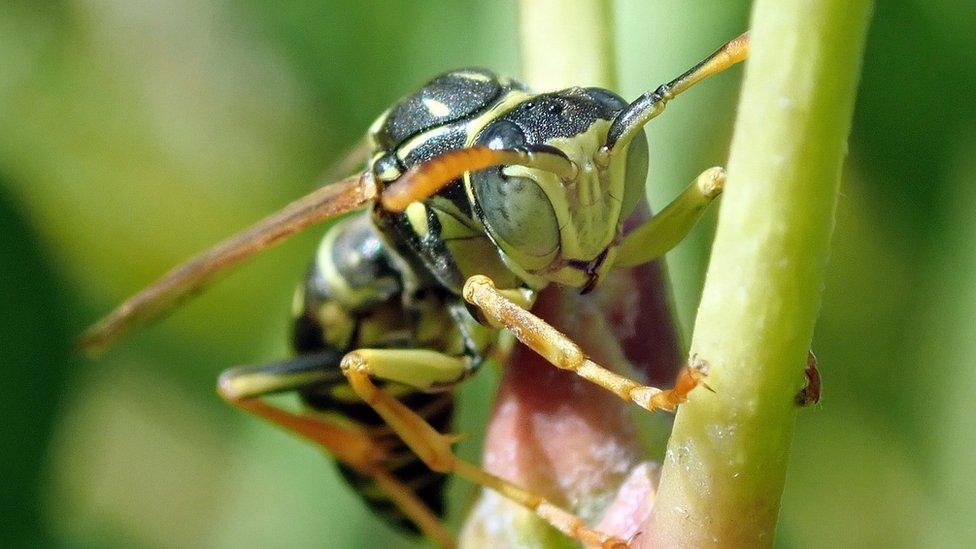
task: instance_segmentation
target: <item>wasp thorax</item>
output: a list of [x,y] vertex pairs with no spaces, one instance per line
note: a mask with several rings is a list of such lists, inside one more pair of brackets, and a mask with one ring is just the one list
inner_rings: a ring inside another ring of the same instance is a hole
[[610,262],[605,261],[618,239],[621,223],[633,211],[643,194],[647,168],[647,145],[643,134],[633,141],[625,155],[619,155],[620,160],[601,164],[597,160],[614,116],[627,104],[608,90],[572,88],[563,91],[532,97],[486,126],[474,142],[491,148],[557,153],[571,160],[579,168],[576,177],[568,180],[546,170],[513,165],[479,171],[471,174],[471,190],[480,218],[510,264],[529,274],[551,281],[574,286],[588,286]]

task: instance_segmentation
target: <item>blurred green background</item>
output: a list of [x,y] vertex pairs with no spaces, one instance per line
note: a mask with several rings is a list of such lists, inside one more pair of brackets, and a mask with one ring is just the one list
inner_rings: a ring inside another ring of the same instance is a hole
[[[440,71],[470,64],[518,74],[515,3],[511,2],[259,1],[169,0],[7,0],[0,5],[0,316],[2,499],[0,545],[82,547],[311,547],[414,546],[371,517],[317,451],[222,404],[212,391],[216,374],[227,366],[283,357],[291,292],[302,274],[320,231],[312,231],[264,255],[161,324],[125,342],[99,363],[71,355],[68,342],[84,325],[175,263],[303,193],[388,104]],[[976,425],[970,403],[976,391],[976,225],[973,176],[976,171],[976,11],[970,1],[879,1],[872,25],[839,208],[834,248],[815,345],[825,380],[823,404],[800,414],[777,542],[780,547],[959,547],[976,545]],[[747,2],[619,0],[616,8],[622,93],[629,98],[670,78],[746,26]],[[731,71],[678,100],[648,130],[653,154],[648,193],[657,209],[706,166],[724,163],[741,71]],[[715,214],[669,257],[674,292],[684,333],[694,316]],[[488,371],[463,389],[460,430],[474,434],[461,453],[474,458],[494,381]],[[454,501],[469,501],[471,486],[455,483]]]

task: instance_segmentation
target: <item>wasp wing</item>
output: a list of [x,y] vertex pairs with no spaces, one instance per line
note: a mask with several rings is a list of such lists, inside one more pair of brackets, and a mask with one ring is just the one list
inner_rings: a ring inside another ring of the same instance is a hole
[[153,284],[131,297],[83,333],[77,343],[79,348],[93,355],[99,354],[133,328],[153,320],[196,293],[222,273],[286,238],[310,226],[359,207],[375,197],[376,187],[370,174],[359,174],[323,187],[295,201],[249,228],[231,237],[170,271]]
[[339,180],[348,176],[353,173],[362,172],[368,160],[373,147],[367,137],[363,137],[345,151],[339,159],[332,164],[324,171],[319,180],[325,183]]

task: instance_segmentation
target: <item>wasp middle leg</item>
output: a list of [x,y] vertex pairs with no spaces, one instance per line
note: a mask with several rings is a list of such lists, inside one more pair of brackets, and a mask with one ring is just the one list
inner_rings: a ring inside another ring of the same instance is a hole
[[414,452],[434,471],[445,473],[451,472],[511,499],[533,511],[555,528],[587,545],[614,549],[627,547],[626,541],[590,528],[581,518],[555,505],[539,495],[532,493],[486,471],[480,467],[457,457],[451,447],[454,438],[438,432],[420,415],[376,386],[371,378],[402,383],[418,389],[429,389],[464,378],[469,371],[466,359],[450,356],[432,351],[414,350],[362,349],[347,354],[342,361],[342,369],[354,391],[382,417]]
[[650,219],[624,236],[617,251],[614,266],[627,267],[649,262],[661,257],[673,248],[686,237],[711,202],[723,192],[726,178],[726,171],[720,167],[713,167],[703,172],[677,197]]

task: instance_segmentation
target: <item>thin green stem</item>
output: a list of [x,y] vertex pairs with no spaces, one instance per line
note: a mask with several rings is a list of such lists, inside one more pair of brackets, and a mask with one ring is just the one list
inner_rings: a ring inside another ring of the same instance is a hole
[[755,547],[772,545],[797,408],[793,398],[805,383],[804,366],[818,312],[839,184],[871,5],[870,0],[757,0],[752,17],[752,56],[748,64],[730,158],[726,190],[690,353],[707,362],[711,369],[707,382],[713,391],[697,390],[679,412],[671,439],[653,514],[641,540],[645,546],[690,546]]

